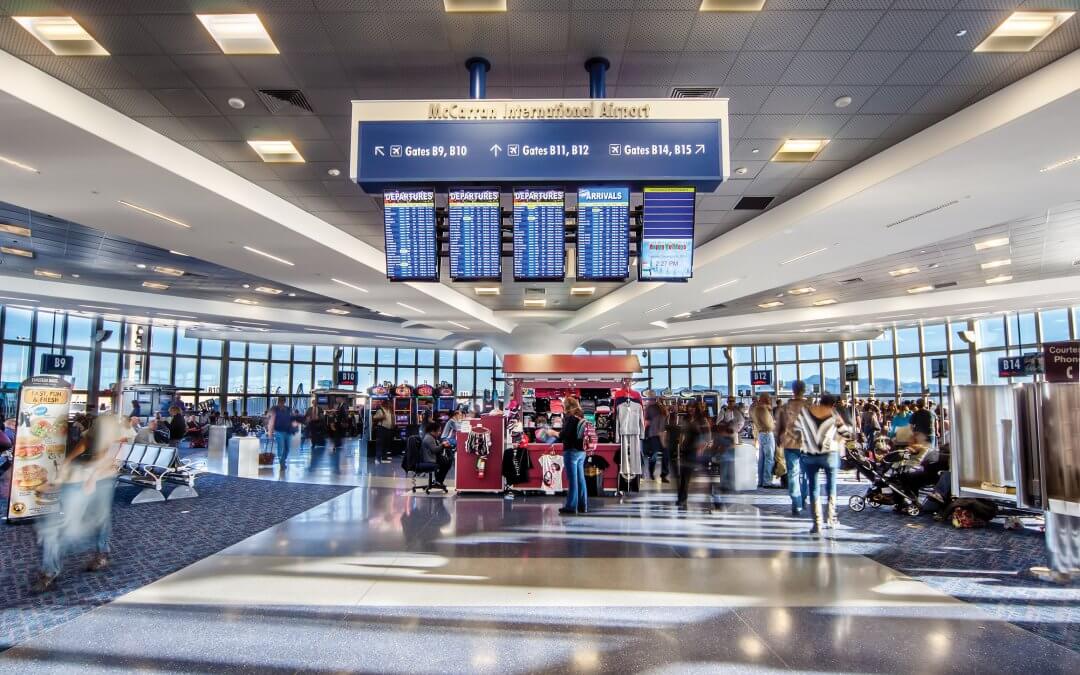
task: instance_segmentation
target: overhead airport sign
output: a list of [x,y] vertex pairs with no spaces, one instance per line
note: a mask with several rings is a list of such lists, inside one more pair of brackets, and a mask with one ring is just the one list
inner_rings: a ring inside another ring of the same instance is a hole
[[1080,341],[1047,342],[1044,346],[1045,366],[1045,373],[1047,382],[1080,382]]
[[531,183],[561,184],[606,181],[625,183],[678,183],[712,191],[729,175],[727,99],[679,100],[650,100],[573,99],[569,100],[353,101],[351,177],[366,190],[375,192],[390,184],[491,183],[510,186]]

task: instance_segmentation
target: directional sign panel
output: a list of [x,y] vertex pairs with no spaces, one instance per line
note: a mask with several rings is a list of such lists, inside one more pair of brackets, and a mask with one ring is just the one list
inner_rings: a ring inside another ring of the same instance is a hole
[[425,188],[411,189],[389,189],[384,192],[384,230],[387,276],[392,281],[439,281],[439,260],[437,244],[434,190]]
[[629,268],[629,199],[630,191],[628,187],[583,187],[578,190],[577,217],[577,278],[581,280],[626,280]]
[[448,203],[450,275],[453,280],[463,281],[478,280],[501,280],[501,217],[500,194],[498,188],[455,188],[448,191]]
[[367,189],[387,184],[486,182],[490,183],[619,181],[632,183],[664,181],[690,184],[712,191],[723,179],[721,124],[719,120],[583,120],[455,121],[362,121],[357,125],[355,180]]
[[514,278],[518,281],[563,281],[565,274],[565,219],[564,190],[555,188],[516,188],[514,192],[513,202]]

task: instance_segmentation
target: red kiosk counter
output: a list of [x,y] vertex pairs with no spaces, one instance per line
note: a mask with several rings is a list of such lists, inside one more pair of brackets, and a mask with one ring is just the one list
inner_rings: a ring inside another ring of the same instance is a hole
[[[538,415],[547,415],[555,431],[561,427],[561,398],[573,395],[581,401],[587,416],[595,420],[605,408],[610,408],[619,393],[629,393],[634,380],[642,371],[637,355],[557,355],[528,354],[524,355],[507,355],[504,359],[503,368],[516,420],[521,422],[527,433],[532,433]],[[562,444],[529,443],[528,450],[533,466],[527,482],[513,485],[514,490],[563,492],[568,487],[565,471],[556,485],[544,485],[545,473],[541,465],[543,455],[554,455],[561,466]],[[594,454],[604,459],[607,464],[603,471],[603,490],[615,490],[618,483],[618,469],[614,457],[619,451],[619,443],[599,443]]]

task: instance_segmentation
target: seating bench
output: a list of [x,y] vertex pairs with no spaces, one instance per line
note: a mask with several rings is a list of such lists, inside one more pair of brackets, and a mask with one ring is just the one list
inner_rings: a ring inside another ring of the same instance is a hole
[[[115,446],[113,457],[118,474],[117,481],[143,487],[142,491],[132,500],[133,504],[198,497],[195,487],[196,480],[205,470],[195,466],[188,460],[179,459],[177,448],[163,445],[122,442]],[[165,483],[175,485],[166,498],[164,491]]]

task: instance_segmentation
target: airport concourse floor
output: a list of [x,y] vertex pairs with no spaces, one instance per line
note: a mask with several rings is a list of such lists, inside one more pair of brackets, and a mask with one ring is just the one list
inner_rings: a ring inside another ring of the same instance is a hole
[[[556,497],[442,496],[410,495],[391,465],[358,463],[350,469],[365,475],[354,488],[0,654],[0,673],[70,672],[457,673],[608,672],[612,673],[835,672],[1080,673],[1080,655],[858,553],[888,544],[886,535],[853,526],[842,510],[840,528],[822,539],[807,535],[808,521],[784,515],[779,490],[729,496],[710,514],[700,493],[687,512],[676,511],[669,487],[653,483],[633,498],[595,500],[588,515],[564,517]],[[302,453],[284,474],[299,481],[308,475]],[[279,470],[265,470],[266,477],[281,478]]]

